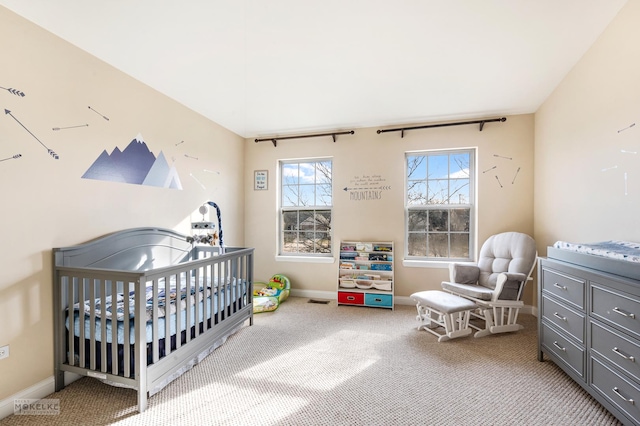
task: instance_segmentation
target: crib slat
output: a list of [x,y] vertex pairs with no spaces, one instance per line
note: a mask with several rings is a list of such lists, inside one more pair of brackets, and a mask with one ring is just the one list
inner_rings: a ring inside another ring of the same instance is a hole
[[[205,288],[205,292],[203,295],[203,331],[207,331],[213,324],[208,320],[211,318],[211,314],[212,310],[209,310],[210,304],[208,303],[207,294],[210,299],[213,299],[214,295],[214,283],[211,272],[211,265],[207,264],[203,270],[203,281]],[[206,291],[208,285],[208,292]]]
[[217,323],[223,322],[224,317],[224,311],[223,304],[226,297],[226,288],[224,266],[224,262],[220,262],[217,264],[218,270],[218,288],[217,313]]
[[102,279],[100,282],[100,288],[99,286],[100,293],[99,295],[101,303],[100,309],[101,311],[100,319],[101,335],[101,371],[106,374],[107,370],[107,342],[106,319],[106,304],[105,304],[107,289],[107,280]]
[[[186,293],[184,308],[186,312],[185,318],[186,342],[187,344],[191,339],[191,332],[190,328],[192,323],[191,304],[192,300],[192,290],[193,288],[189,270],[184,273]],[[182,304],[179,305],[182,306]]]
[[137,390],[138,408],[140,412],[146,411],[147,403],[147,384],[147,372],[148,368],[147,361],[146,328],[146,299],[145,295],[146,291],[146,281],[138,278],[133,281],[135,296],[136,294],[134,312],[136,328],[134,337],[135,347],[135,377],[134,377]]
[[245,289],[245,284],[247,280],[247,265],[248,261],[246,256],[242,256],[239,260],[240,264],[240,270],[236,278],[236,287],[238,288],[239,296],[238,295],[239,302],[239,309],[242,309],[246,304],[246,296],[244,295]]
[[[74,323],[75,323],[74,319],[75,315],[74,310],[74,292],[75,286],[77,282],[77,277],[70,276],[67,289],[67,304],[69,311],[69,323],[67,340],[69,344],[69,350],[68,361],[69,365],[76,365],[75,358],[75,341],[74,339],[75,335],[74,331],[75,327]],[[82,318],[79,313],[79,323],[82,324],[81,320]]]
[[200,297],[204,302],[204,298],[206,293],[206,283],[202,282],[203,284],[201,287],[200,283],[201,271],[201,267],[197,267],[195,270],[195,280],[194,287],[195,285],[194,300],[195,305],[194,308],[195,339],[200,335],[200,329],[199,325],[201,316],[200,315]]
[[116,375],[118,374],[119,367],[118,364],[118,337],[117,333],[118,329],[117,316],[117,312],[114,312],[113,306],[116,306],[117,300],[117,282],[112,280],[111,285],[112,308],[111,317],[111,332],[112,336],[111,341],[111,353],[112,357],[111,368],[111,374]]
[[[123,358],[124,366],[124,377],[131,377],[130,370],[130,332],[131,334],[130,325],[130,287],[131,283],[127,282],[123,282],[124,310],[124,319],[123,323],[124,327],[124,360]],[[139,297],[140,295],[136,294],[134,290],[134,297]],[[137,321],[138,327],[141,327],[140,321]]]
[[[209,277],[208,270],[208,266],[206,265],[201,268],[200,278],[202,282],[202,303],[200,309],[200,313],[198,319],[202,318],[202,333],[206,332],[209,328],[208,321],[208,313],[207,300],[209,294],[211,294],[211,281],[207,278]],[[200,303],[197,304],[200,306]]]
[[211,297],[209,301],[209,305],[211,322],[211,327],[213,328],[217,322],[217,308],[216,301],[219,297],[219,292],[218,269],[218,264],[216,263],[211,265],[211,284],[212,286]]
[[107,284],[108,281],[103,279],[101,282],[100,290],[101,310],[100,322],[101,326],[101,371],[105,373],[107,372],[107,339],[106,314],[106,310]]
[[244,257],[239,257],[236,262],[237,268],[234,274],[234,284],[235,294],[234,301],[236,308],[236,312],[242,308],[242,286],[244,271]]
[[[164,299],[165,314],[164,318],[165,324],[165,332],[164,337],[165,356],[168,356],[171,352],[171,328],[170,330],[171,322],[171,317],[170,313],[171,311],[170,306],[171,302],[170,293],[171,288],[170,287],[169,281],[165,281],[165,301]],[[173,275],[176,281],[176,286],[178,282],[178,275]]]
[[88,299],[90,311],[90,326],[89,330],[90,334],[90,369],[95,371],[96,367],[96,333],[95,326],[96,322],[95,307],[96,302],[95,287],[95,280],[91,280],[89,284],[89,297]]
[[181,342],[182,320],[180,308],[181,302],[181,297],[180,292],[183,285],[182,281],[183,277],[181,273],[177,274],[176,288],[175,309],[176,313],[175,317],[176,321],[176,350],[181,347]]
[[84,294],[84,290],[85,282],[86,278],[79,277],[78,281],[78,285],[77,292],[78,290],[79,313],[79,318],[84,319],[80,323],[80,327],[78,339],[79,345],[79,366],[83,368],[85,367],[85,326],[84,317],[85,319],[84,310],[84,303],[85,299]]
[[237,312],[240,308],[239,303],[239,292],[238,285],[239,275],[241,268],[241,259],[237,257],[234,261],[234,272],[231,278],[232,282],[233,296],[233,313]]
[[[158,324],[159,318],[158,314],[159,302],[159,279],[157,279],[152,281],[152,327],[152,359],[155,364],[159,359],[159,335]],[[165,291],[165,295],[168,291],[167,284],[170,277],[166,276],[164,278]]]
[[226,270],[225,283],[227,287],[227,290],[224,295],[228,297],[225,301],[226,312],[226,316],[231,316],[231,308],[233,299],[231,282],[232,276],[232,262],[230,258],[226,262]]

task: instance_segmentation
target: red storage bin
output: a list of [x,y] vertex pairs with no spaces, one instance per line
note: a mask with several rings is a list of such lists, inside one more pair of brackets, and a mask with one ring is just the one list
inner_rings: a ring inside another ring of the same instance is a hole
[[364,305],[364,294],[362,293],[346,292],[338,291],[338,303],[343,304]]

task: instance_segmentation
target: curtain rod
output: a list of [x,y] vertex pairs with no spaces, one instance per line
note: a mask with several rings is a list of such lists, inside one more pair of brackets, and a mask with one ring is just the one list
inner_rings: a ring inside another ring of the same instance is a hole
[[334,144],[336,141],[336,135],[352,134],[356,133],[352,130],[350,131],[332,132],[328,133],[316,134],[305,135],[293,136],[275,137],[271,138],[255,139],[255,143],[269,141],[271,141],[276,148],[278,140],[295,139],[307,138],[328,136],[332,136]]
[[500,118],[488,119],[472,121],[458,122],[435,124],[419,126],[399,128],[377,130],[378,135],[379,134],[388,132],[401,131],[401,137],[404,137],[404,130],[411,130],[431,128],[473,124],[479,124],[479,131],[482,131],[485,123],[494,122],[502,122],[506,121],[506,117],[502,117]]

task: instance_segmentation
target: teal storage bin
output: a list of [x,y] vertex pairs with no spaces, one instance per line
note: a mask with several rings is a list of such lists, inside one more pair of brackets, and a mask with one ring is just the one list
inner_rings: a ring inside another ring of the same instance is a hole
[[365,305],[387,307],[391,308],[392,306],[393,299],[391,295],[383,294],[377,294],[365,293]]

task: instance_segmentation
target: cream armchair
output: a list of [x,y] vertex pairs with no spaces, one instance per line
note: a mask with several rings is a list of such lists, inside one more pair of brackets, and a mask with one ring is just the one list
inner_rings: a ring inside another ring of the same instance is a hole
[[516,232],[506,232],[489,237],[482,246],[477,264],[450,263],[450,281],[441,282],[443,290],[464,298],[471,300],[477,304],[478,309],[472,311],[471,316],[484,321],[484,328],[470,322],[469,326],[477,330],[475,338],[491,334],[516,331],[523,328],[517,321],[518,313],[523,304],[521,300],[523,290],[534,269],[537,258],[535,242],[529,235]]

